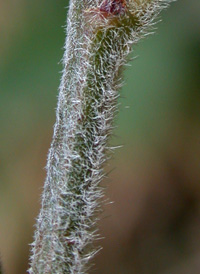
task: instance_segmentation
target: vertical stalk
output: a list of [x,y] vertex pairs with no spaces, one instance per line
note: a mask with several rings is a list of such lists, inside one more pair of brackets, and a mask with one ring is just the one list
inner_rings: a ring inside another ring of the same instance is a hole
[[103,166],[108,154],[108,140],[112,130],[114,116],[116,111],[118,92],[121,85],[121,70],[133,45],[145,34],[146,27],[152,24],[155,17],[170,1],[166,0],[126,0],[71,0],[68,16],[67,35],[63,60],[64,68],[60,88],[54,133],[47,163],[47,174],[42,197],[42,206],[37,221],[34,241],[32,245],[32,252],[29,273],[41,274],[86,273],[88,260],[97,252],[91,245],[98,235],[95,228],[100,202],[103,195],[102,190],[99,184],[103,176]]

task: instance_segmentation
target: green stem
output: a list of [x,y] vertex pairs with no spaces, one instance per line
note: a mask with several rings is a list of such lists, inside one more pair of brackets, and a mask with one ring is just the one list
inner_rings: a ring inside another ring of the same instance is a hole
[[133,44],[137,42],[157,14],[169,1],[154,0],[150,1],[142,1],[109,0],[99,1],[99,5],[95,7],[90,0],[71,0],[68,18],[67,38],[65,48],[63,77],[61,83],[58,103],[56,123],[54,129],[54,134],[47,163],[47,173],[42,200],[42,207],[36,225],[35,238],[32,250],[30,274],[42,274],[85,273],[88,262],[97,251],[91,245],[98,236],[95,228],[101,200],[103,193],[99,184],[103,177],[103,166],[108,154],[108,141],[112,131],[113,121],[117,106],[118,91],[121,85],[121,75],[122,69]]

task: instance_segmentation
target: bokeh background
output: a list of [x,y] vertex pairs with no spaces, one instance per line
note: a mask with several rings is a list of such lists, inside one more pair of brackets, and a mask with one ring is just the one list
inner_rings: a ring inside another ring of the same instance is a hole
[[[131,62],[132,66],[127,69],[124,75],[125,84],[121,92],[120,111],[116,119],[116,128],[112,141],[112,145],[124,145],[116,150],[111,161],[107,164],[106,171],[110,173],[103,185],[107,185],[106,196],[112,202],[105,205],[99,225],[100,232],[104,238],[99,242],[104,248],[94,260],[94,264],[89,273],[108,274],[195,274],[200,273],[200,89],[200,53],[199,49],[200,35],[200,0],[179,0],[166,11],[162,13],[162,21],[157,26],[156,34],[145,39],[134,49],[133,57],[139,56]],[[45,176],[44,168],[53,130],[58,89],[62,68],[61,61],[65,36],[64,29],[68,2],[64,0],[49,1],[0,0],[0,212],[0,243],[1,257],[6,274],[25,274],[28,263],[29,245],[32,241],[34,223],[40,207],[40,197]]]

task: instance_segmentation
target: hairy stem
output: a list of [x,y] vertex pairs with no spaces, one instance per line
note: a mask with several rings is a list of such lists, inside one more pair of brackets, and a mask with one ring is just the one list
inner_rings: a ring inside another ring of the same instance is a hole
[[64,67],[60,88],[54,133],[47,163],[47,175],[44,187],[41,210],[37,220],[34,243],[32,245],[32,253],[29,274],[43,274],[86,273],[88,260],[97,252],[91,245],[97,237],[95,227],[100,201],[103,195],[102,190],[99,184],[103,176],[103,165],[107,157],[109,150],[107,142],[113,128],[113,119],[116,111],[118,92],[121,85],[121,71],[133,44],[137,42],[145,33],[146,28],[151,24],[156,16],[171,0],[103,0],[71,0],[69,9],[65,50],[63,61]]

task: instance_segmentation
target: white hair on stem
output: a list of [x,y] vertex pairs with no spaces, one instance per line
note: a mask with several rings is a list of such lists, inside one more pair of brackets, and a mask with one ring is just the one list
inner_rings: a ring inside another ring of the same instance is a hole
[[103,191],[99,184],[104,176],[103,165],[108,157],[108,139],[112,131],[113,121],[117,108],[118,91],[121,86],[121,72],[133,45],[137,43],[140,38],[147,34],[148,29],[154,22],[155,16],[172,1],[168,0],[86,0],[71,0],[68,14],[67,33],[63,62],[64,68],[60,87],[53,138],[47,161],[47,174],[42,197],[42,205],[37,221],[30,263],[29,274],[45,274],[86,273],[89,261],[98,251],[91,245],[98,236],[95,226],[100,208],[100,202],[103,196]]

